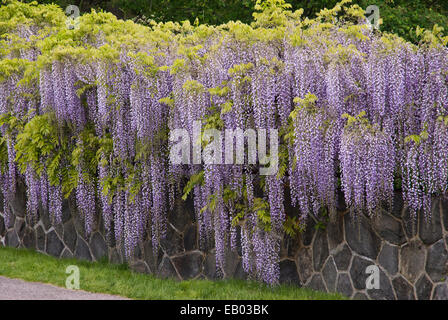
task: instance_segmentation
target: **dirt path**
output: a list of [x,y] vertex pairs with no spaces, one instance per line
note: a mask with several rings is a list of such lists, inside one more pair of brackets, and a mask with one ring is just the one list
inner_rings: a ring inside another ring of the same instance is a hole
[[80,290],[73,290],[57,287],[52,285],[34,282],[29,282],[17,279],[11,279],[0,276],[0,300],[123,300],[128,299],[123,297],[105,294],[92,293]]

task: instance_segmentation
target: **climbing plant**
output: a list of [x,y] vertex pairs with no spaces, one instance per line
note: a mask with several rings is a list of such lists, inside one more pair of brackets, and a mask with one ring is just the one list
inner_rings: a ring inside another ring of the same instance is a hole
[[[193,199],[202,247],[216,247],[216,268],[221,271],[226,263],[226,250],[233,250],[241,242],[244,270],[259,280],[272,284],[278,283],[280,243],[284,235],[292,236],[303,229],[309,215],[330,217],[337,210],[337,190],[342,190],[346,204],[353,214],[377,214],[383,206],[391,204],[394,190],[399,188],[413,216],[420,210],[429,217],[432,196],[446,192],[448,177],[448,39],[436,25],[432,31],[417,29],[419,44],[415,45],[395,35],[367,27],[363,9],[344,0],[331,9],[321,10],[313,20],[303,16],[303,10],[292,11],[290,5],[282,0],[256,1],[254,23],[231,22],[215,26],[185,22],[152,22],[147,26],[117,19],[112,13],[93,11],[80,17],[79,28],[66,28],[64,11],[54,5],[27,4],[12,0],[0,7],[0,180],[4,203],[3,213],[8,220],[17,179],[23,179],[27,187],[27,212],[35,219],[46,209],[55,223],[61,223],[63,197],[72,197],[84,219],[87,233],[91,232],[100,214],[106,228],[125,249],[129,257],[141,240],[150,235],[154,249],[166,235],[167,216],[176,198]],[[240,164],[196,163],[176,164],[169,161],[174,142],[170,138],[175,129],[185,130],[191,142],[205,148],[216,141],[207,137],[205,129],[239,129],[267,130],[271,139],[278,131],[278,170],[272,175],[260,175],[262,158]],[[289,198],[295,208],[293,213],[286,212],[285,203]],[[195,124],[202,122],[202,130],[196,131]]]

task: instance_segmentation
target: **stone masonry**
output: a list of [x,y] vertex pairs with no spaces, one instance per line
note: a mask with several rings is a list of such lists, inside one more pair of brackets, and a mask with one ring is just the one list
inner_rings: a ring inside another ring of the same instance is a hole
[[[280,267],[280,282],[330,292],[338,292],[355,299],[430,299],[443,300],[448,299],[448,200],[440,198],[434,200],[431,219],[420,216],[412,218],[397,193],[392,209],[384,209],[380,215],[372,218],[360,215],[355,218],[342,207],[335,219],[310,217],[305,232],[293,239],[286,236],[282,246]],[[62,258],[74,257],[91,261],[107,260],[112,263],[125,263],[123,250],[105,231],[99,218],[97,226],[90,236],[86,237],[82,221],[73,202],[67,199],[63,206],[63,223],[58,225],[52,225],[47,213],[41,210],[37,222],[26,214],[26,197],[23,184],[19,181],[16,196],[11,207],[13,216],[7,226],[2,212],[0,212],[0,246],[32,248],[39,252]],[[156,257],[149,241],[142,243],[128,263],[134,271],[182,280],[203,278],[216,279],[214,248],[204,251],[199,249],[197,228],[191,203],[178,200],[169,216],[167,238],[161,243],[161,247]],[[223,278],[247,279],[242,267],[240,249],[239,252],[229,252]],[[375,264],[379,268],[380,289],[366,289],[367,267]]]

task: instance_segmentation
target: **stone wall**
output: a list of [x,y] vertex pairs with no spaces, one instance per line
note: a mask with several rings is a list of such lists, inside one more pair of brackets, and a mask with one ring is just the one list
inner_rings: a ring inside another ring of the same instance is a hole
[[[281,282],[331,292],[338,292],[356,299],[448,299],[448,200],[436,199],[433,204],[431,221],[426,221],[422,215],[413,220],[397,195],[392,209],[383,211],[378,218],[360,216],[355,219],[342,208],[335,220],[310,218],[306,231],[295,239],[285,238],[281,252]],[[105,259],[113,263],[124,263],[124,252],[103,229],[101,221],[97,221],[95,230],[89,237],[85,237],[83,223],[76,211],[74,203],[67,200],[63,206],[63,224],[52,225],[47,213],[42,210],[38,222],[24,215],[26,199],[23,185],[19,182],[16,197],[11,207],[14,215],[9,224],[5,225],[3,214],[0,212],[0,245],[31,248],[60,258],[71,257],[93,261]],[[167,237],[162,243],[158,255],[154,256],[150,242],[146,241],[137,249],[129,264],[133,270],[181,280],[202,278],[216,279],[214,250],[200,251],[198,244],[198,233],[191,203],[179,200],[170,214]],[[224,271],[224,278],[247,279],[241,264],[240,252],[228,252],[228,263]],[[371,265],[378,265],[380,277],[380,289],[366,289],[366,268]]]

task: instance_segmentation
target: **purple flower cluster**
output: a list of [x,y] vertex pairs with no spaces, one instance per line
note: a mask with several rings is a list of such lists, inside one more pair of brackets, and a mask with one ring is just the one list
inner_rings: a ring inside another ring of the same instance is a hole
[[376,127],[364,122],[360,121],[362,123],[355,123],[345,128],[341,143],[340,154],[341,172],[342,188],[344,192],[346,202],[352,209],[361,210],[366,210],[371,214],[375,213],[380,207],[383,202],[391,203],[393,193],[393,189],[395,162],[395,157],[393,143],[390,137]]
[[[288,33],[280,40],[250,40],[229,34],[193,37],[181,45],[173,38],[166,46],[152,43],[138,51],[154,58],[153,65],[142,64],[131,47],[120,47],[118,57],[82,63],[68,57],[51,61],[40,69],[40,75],[31,86],[17,86],[20,77],[13,75],[0,84],[0,112],[23,116],[34,108],[36,113],[54,112],[63,135],[68,131],[73,142],[85,127],[93,128],[98,139],[112,139],[112,150],[99,154],[100,162],[94,170],[83,163],[78,166],[75,196],[79,210],[85,220],[86,233],[92,232],[98,219],[96,208],[101,208],[104,226],[124,248],[127,257],[131,257],[139,242],[148,237],[156,251],[167,234],[168,212],[184,186],[185,178],[203,173],[203,180],[191,188],[201,247],[215,246],[216,250],[216,266],[224,277],[227,253],[241,243],[243,269],[266,283],[275,284],[279,279],[279,250],[286,218],[285,201],[289,192],[300,223],[304,223],[310,214],[317,216],[326,209],[331,213],[335,212],[338,187],[342,189],[346,203],[352,212],[374,214],[386,203],[391,203],[396,178],[400,180],[404,200],[414,215],[419,211],[430,214],[432,195],[446,192],[448,176],[448,49],[443,46],[413,45],[398,39],[381,37],[365,29],[354,35],[351,29],[313,27],[315,33],[295,30],[302,38],[297,45]],[[259,176],[260,165],[250,164],[246,155],[244,164],[170,164],[168,134],[174,129],[187,129],[193,145],[194,121],[210,121],[219,129],[276,129],[282,132],[282,158],[288,165],[281,175]],[[56,224],[62,221],[63,187],[49,184],[46,170],[38,176],[30,164],[24,175],[27,188],[27,211],[35,218],[40,205],[49,211]],[[5,199],[4,212],[8,217],[8,205],[15,193],[17,174],[14,134],[1,127],[1,134],[7,141],[8,170],[0,175],[1,189]],[[23,52],[23,59],[38,59],[34,52]],[[104,184],[112,182],[108,193],[104,193]],[[104,45],[105,38],[100,37],[96,46]],[[94,179],[89,179],[89,170],[96,171]],[[21,30],[28,38],[30,30]],[[40,98],[30,99],[33,93]]]

